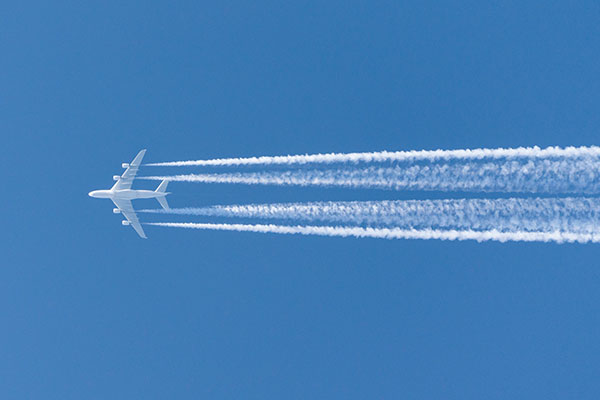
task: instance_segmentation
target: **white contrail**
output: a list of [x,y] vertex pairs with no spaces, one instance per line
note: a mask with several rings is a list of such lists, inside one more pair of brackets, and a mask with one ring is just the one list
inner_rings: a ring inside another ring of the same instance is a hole
[[519,198],[497,199],[463,199],[324,202],[264,204],[227,205],[193,208],[139,210],[137,212],[218,217],[276,219],[309,222],[343,223],[355,225],[388,226],[407,229],[447,229],[484,231],[495,230],[502,232],[528,231],[551,232],[558,231],[580,233],[600,233],[600,198]]
[[374,188],[404,190],[416,190],[500,192],[553,193],[584,193],[591,194],[600,192],[600,160],[583,158],[563,159],[520,159],[489,161],[462,161],[399,165],[387,168],[379,167],[355,167],[332,169],[300,169],[281,171],[270,171],[160,176],[146,176],[139,179],[213,183],[228,183],[274,185],[323,186],[337,186],[359,188]]
[[585,147],[552,147],[542,148],[535,146],[533,147],[503,148],[489,149],[484,148],[474,149],[443,150],[400,151],[390,152],[386,151],[376,152],[346,153],[338,153],[303,155],[268,156],[241,158],[228,158],[204,160],[164,162],[144,164],[148,166],[218,166],[263,165],[286,164],[286,165],[316,163],[326,163],[390,162],[420,160],[450,160],[454,159],[471,160],[490,158],[494,159],[501,158],[541,158],[562,157],[567,158],[600,157],[600,147],[595,146]]
[[483,241],[493,240],[502,242],[511,241],[538,242],[555,242],[559,243],[570,242],[586,243],[588,242],[600,242],[600,235],[565,232],[500,232],[496,230],[484,231],[462,230],[410,230],[394,228],[375,228],[328,226],[304,226],[268,225],[191,223],[156,222],[158,223],[146,223],[146,225],[181,228],[211,230],[287,234],[330,236],[365,238],[406,239],[470,240]]

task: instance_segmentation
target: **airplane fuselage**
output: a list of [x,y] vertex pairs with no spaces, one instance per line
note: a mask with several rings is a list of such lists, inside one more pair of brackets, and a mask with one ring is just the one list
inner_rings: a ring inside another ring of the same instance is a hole
[[89,196],[95,198],[118,199],[128,200],[139,199],[149,199],[153,198],[166,197],[167,192],[160,192],[148,190],[138,190],[126,189],[124,190],[96,190],[89,193]]

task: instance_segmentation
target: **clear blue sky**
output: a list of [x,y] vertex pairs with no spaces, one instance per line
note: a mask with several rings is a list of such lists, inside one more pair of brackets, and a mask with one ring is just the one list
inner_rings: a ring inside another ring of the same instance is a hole
[[[373,399],[555,399],[564,398],[597,399],[600,395],[600,273],[598,245],[363,240],[148,228],[149,240],[139,240],[131,228],[122,227],[109,202],[88,198],[88,191],[110,187],[111,177],[142,148],[148,148],[147,161],[300,153],[538,145],[597,145],[600,128],[600,7],[596,1],[567,1],[436,2],[308,1],[286,2],[134,2],[25,1],[0,4],[0,102],[2,183],[0,297],[0,392],[2,398],[87,399]],[[384,191],[248,187],[171,183],[173,206],[304,200],[415,198],[419,194]],[[153,182],[136,182],[138,188],[155,187]]]

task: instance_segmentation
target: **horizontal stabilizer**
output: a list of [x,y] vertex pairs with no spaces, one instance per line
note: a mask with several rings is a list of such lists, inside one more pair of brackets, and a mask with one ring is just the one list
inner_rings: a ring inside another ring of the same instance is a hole
[[155,191],[160,193],[164,193],[166,190],[167,186],[169,182],[168,180],[163,180],[160,185],[159,185]]
[[169,206],[166,197],[158,197],[156,198],[164,210],[169,210]]

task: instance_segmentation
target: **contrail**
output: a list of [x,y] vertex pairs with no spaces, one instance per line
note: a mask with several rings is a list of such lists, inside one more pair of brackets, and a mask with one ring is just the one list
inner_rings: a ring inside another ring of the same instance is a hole
[[320,163],[326,164],[330,163],[389,162],[424,160],[477,160],[487,158],[495,159],[500,158],[545,158],[560,157],[567,158],[600,157],[600,147],[595,146],[585,147],[552,147],[542,148],[535,146],[533,147],[503,148],[489,149],[484,148],[474,149],[445,150],[400,151],[390,152],[386,151],[376,152],[346,153],[338,153],[303,155],[268,156],[241,158],[228,158],[204,160],[164,162],[145,164],[147,166],[229,166],[252,165],[272,165],[281,164],[290,165],[297,164]]
[[311,235],[368,238],[401,239],[428,239],[451,240],[475,240],[480,242],[492,240],[501,242],[512,241],[537,242],[555,242],[559,243],[570,242],[584,243],[600,241],[600,235],[565,232],[500,232],[496,230],[484,231],[462,230],[410,230],[395,228],[375,228],[328,226],[300,226],[248,224],[224,224],[156,222],[158,223],[146,223],[146,225],[192,229],[268,233]]
[[391,167],[351,167],[332,169],[298,169],[282,171],[270,171],[180,175],[139,177],[148,180],[162,180],[210,183],[232,183],[258,185],[336,186],[356,188],[372,188],[402,190],[420,190],[484,192],[545,193],[572,193],[589,194],[600,193],[600,160],[588,158],[530,159],[519,159],[488,161],[464,161],[421,163],[398,165]]
[[268,204],[227,205],[193,208],[139,210],[138,212],[151,213],[219,217],[275,219],[311,222],[340,223],[356,225],[385,226],[407,229],[446,229],[511,232],[522,231],[590,233],[600,233],[600,199],[594,198],[509,198],[507,199],[454,199],[432,200],[366,201],[290,203]]

